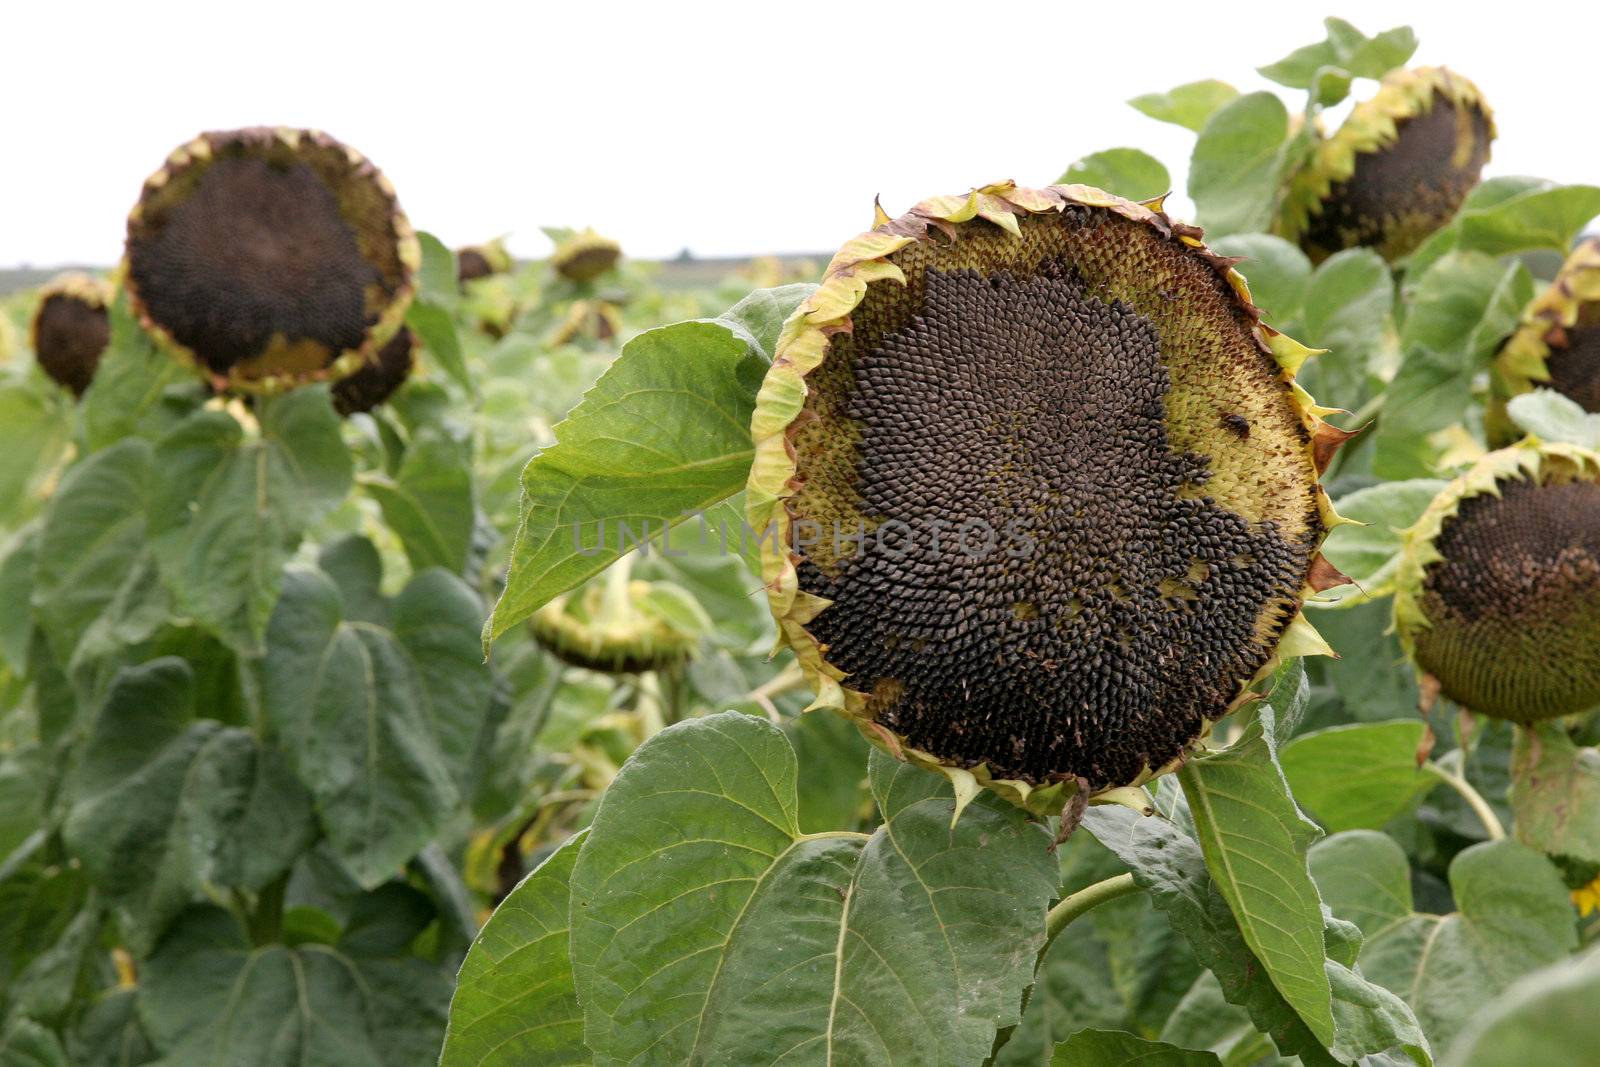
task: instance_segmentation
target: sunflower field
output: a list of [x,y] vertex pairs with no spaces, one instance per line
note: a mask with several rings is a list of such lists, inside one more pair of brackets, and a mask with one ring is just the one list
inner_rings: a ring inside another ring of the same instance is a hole
[[1497,136],[1492,73],[1417,66],[1409,27],[1370,35],[1330,17],[1326,37],[1260,69],[1274,92],[1200,80],[1133,99],[1136,113],[1193,131],[1184,217],[1168,204],[1168,167],[1140,149],[1113,145],[1048,176],[975,175],[852,236],[817,233],[815,258],[768,256],[701,272],[625,256],[627,235],[552,227],[547,260],[517,260],[499,239],[451,250],[364,152],[318,129],[246,127],[156,146],[127,222],[122,263],[0,296],[0,1067],[516,1067],[545,1065],[923,1067],[1600,1067],[1600,233],[1600,187],[1484,174]]

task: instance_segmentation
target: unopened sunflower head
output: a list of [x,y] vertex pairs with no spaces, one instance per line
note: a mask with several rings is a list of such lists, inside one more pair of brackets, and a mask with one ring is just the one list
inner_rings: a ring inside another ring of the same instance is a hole
[[413,294],[421,251],[389,181],[362,154],[317,130],[253,128],[204,134],[176,150],[149,180],[128,221],[125,274],[132,306],[148,330],[177,354],[204,370],[216,385],[247,392],[276,392],[309,381],[339,379],[366,364],[397,330]]
[[559,242],[551,258],[551,264],[562,277],[577,283],[592,282],[615,267],[621,256],[621,248],[618,243],[597,233],[591,228],[568,236]]
[[555,598],[530,617],[530,629],[538,643],[566,664],[607,673],[635,673],[669,669],[685,663],[695,655],[702,635],[712,627],[699,604],[685,591],[670,583],[629,580],[625,572],[602,583],[589,585],[579,593]]
[[486,244],[463,247],[457,251],[458,279],[464,283],[497,274],[508,273],[512,266],[512,258],[499,238]]
[[403,327],[378,351],[373,360],[334,384],[331,391],[333,404],[339,414],[346,417],[357,412],[367,412],[388,400],[409,377],[414,367],[416,339],[409,327]]
[[1299,244],[1315,262],[1353,246],[1371,247],[1391,261],[1407,255],[1453,216],[1478,180],[1496,133],[1492,114],[1474,83],[1444,68],[1427,67],[1396,71],[1385,77],[1376,96],[1356,106],[1332,138],[1320,141],[1310,159],[1292,179],[1274,229]]
[[1243,279],[1190,228],[1159,211],[1082,185],[1029,190],[1007,183],[925,202],[845,244],[818,288],[785,325],[752,422],[757,455],[746,491],[751,525],[762,534],[763,574],[775,620],[825,705],[851,715],[869,738],[901,758],[945,772],[963,797],[983,784],[1036,812],[1055,811],[1081,787],[1098,796],[1167,771],[1282,658],[1327,649],[1300,612],[1303,596],[1336,580],[1318,550],[1335,517],[1318,476],[1344,435],[1292,380],[1308,350],[1261,324]]
[[41,369],[51,378],[80,397],[90,385],[110,336],[108,308],[112,289],[106,281],[80,273],[68,273],[58,277],[41,289],[30,329],[32,347]]
[[1516,330],[1501,348],[1495,363],[1493,401],[1487,422],[1494,444],[1506,444],[1521,435],[1504,414],[1507,400],[1538,387],[1552,388],[1590,412],[1600,412],[1600,237],[1587,237],[1575,246],[1550,286],[1528,304]]
[[1572,445],[1528,441],[1488,454],[1442,492],[1406,534],[1396,583],[1395,624],[1402,644],[1420,671],[1436,680],[1438,691],[1464,708],[1490,716],[1519,722],[1539,721],[1600,706],[1600,455]]

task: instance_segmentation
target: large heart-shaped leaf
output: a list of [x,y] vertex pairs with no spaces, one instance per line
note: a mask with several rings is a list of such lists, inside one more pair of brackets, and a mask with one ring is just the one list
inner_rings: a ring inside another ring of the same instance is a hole
[[577,835],[555,851],[501,902],[472,945],[458,975],[440,1067],[516,1067],[532,1063],[555,1067],[590,1064],[592,1059],[583,1039],[583,1019],[576,996],[568,947],[569,882],[583,834]]
[[521,515],[505,590],[483,633],[491,642],[551,599],[603,570],[623,552],[626,538],[660,538],[669,527],[743,489],[752,459],[751,414],[783,320],[812,290],[806,284],[756,292],[715,320],[677,323],[635,336],[575,409],[554,430],[558,442],[535,457],[524,471]]
[[874,751],[870,777],[884,824],[870,836],[844,832],[805,834],[799,830],[795,754],[779,729],[758,718],[726,713],[673,726],[640,747],[603,798],[572,875],[572,958],[588,1043],[599,1063],[634,1062],[756,1065],[789,1062],[977,1064],[989,1054],[998,1027],[1015,1024],[1058,878],[1044,832],[1014,809],[980,798],[952,825],[954,798],[943,780]]
[[1259,92],[1237,97],[1210,115],[1200,132],[1191,159],[1187,191],[1197,207],[1200,224],[1214,236],[1266,230],[1274,210],[1290,135],[1288,112],[1274,93]]
[[285,870],[314,837],[309,797],[274,751],[262,749],[248,731],[196,717],[192,672],[181,659],[165,658],[120,671],[95,719],[67,790],[72,801],[63,830],[67,845],[105,897],[124,911],[123,933],[139,951],[147,951],[170,920],[210,887],[255,891]]
[[488,709],[492,677],[483,669],[476,637],[481,611],[477,597],[458,579],[436,568],[416,576],[386,610],[391,628],[369,619],[353,617],[339,588],[319,570],[292,566],[285,575],[283,595],[267,633],[267,654],[260,668],[262,704],[296,771],[315,798],[318,816],[332,848],[365,886],[377,885],[426,844],[454,811],[473,746]]
[[1550,862],[1524,845],[1502,840],[1475,845],[1458,854],[1448,875],[1458,911],[1445,916],[1414,912],[1407,858],[1397,843],[1387,835],[1361,830],[1334,835],[1314,846],[1310,862],[1332,912],[1359,925],[1367,936],[1358,960],[1366,977],[1405,998],[1436,1048],[1448,1049],[1463,1026],[1517,978],[1564,956],[1576,946],[1572,909],[1562,882]]
[[250,1067],[433,1067],[442,1036],[449,979],[444,972],[402,951],[432,917],[407,904],[412,890],[398,885],[375,901],[362,903],[338,944],[253,945],[233,915],[210,904],[184,913],[141,970],[141,1014],[151,1041],[165,1054],[165,1063]]

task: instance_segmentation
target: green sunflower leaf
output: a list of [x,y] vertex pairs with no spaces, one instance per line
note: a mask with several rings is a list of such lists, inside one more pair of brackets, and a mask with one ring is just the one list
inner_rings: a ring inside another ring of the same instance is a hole
[[1377,829],[1410,810],[1440,782],[1438,777],[1417,763],[1417,752],[1427,728],[1419,718],[1407,720],[1339,725],[1297,737],[1283,748],[1279,758],[1296,800],[1330,832],[1364,828]]
[[483,631],[486,646],[553,598],[601,572],[641,538],[659,539],[668,528],[742,490],[754,455],[749,422],[783,320],[813,289],[805,284],[755,292],[718,319],[685,322],[650,330],[634,338],[574,410],[555,429],[556,443],[533,458],[523,472],[521,514],[505,589]]
[[1449,1049],[1463,1027],[1520,976],[1564,957],[1577,946],[1572,907],[1557,871],[1545,858],[1522,844],[1502,840],[1475,845],[1457,855],[1448,872],[1457,911],[1447,916],[1414,912],[1410,874],[1405,853],[1391,837],[1365,829],[1332,835],[1312,848],[1311,867],[1330,909],[1337,916],[1360,926],[1367,937],[1357,960],[1365,977],[1405,998],[1436,1048]]
[[1322,551],[1333,565],[1352,579],[1352,584],[1327,591],[1318,600],[1353,605],[1390,595],[1401,549],[1401,535],[1413,524],[1447,483],[1439,479],[1415,479],[1383,483],[1341,497],[1337,503],[1338,513],[1363,525],[1343,525],[1331,532]]
[[1151,155],[1135,148],[1119,147],[1094,153],[1073,162],[1057,180],[1057,184],[1085,184],[1099,188],[1131,200],[1142,201],[1161,196],[1172,189],[1170,176],[1165,166]]
[[1518,839],[1550,855],[1570,857],[1592,864],[1600,864],[1600,749],[1576,746],[1563,730],[1548,724],[1517,730],[1512,754],[1510,799]]
[[1211,115],[1200,132],[1191,159],[1187,191],[1197,207],[1199,224],[1212,236],[1265,231],[1272,217],[1280,187],[1284,157],[1290,146],[1289,115],[1282,102],[1271,92],[1258,92],[1234,98]]
[[1164,1042],[1148,1040],[1123,1031],[1086,1029],[1076,1033],[1066,1041],[1056,1046],[1050,1067],[1126,1067],[1132,1063],[1142,1067],[1221,1067],[1221,1060],[1212,1052],[1187,1050]]
[[984,799],[975,800],[952,826],[953,796],[942,779],[874,751],[870,777],[884,824],[872,834],[800,832],[795,752],[779,729],[756,717],[727,713],[673,725],[640,747],[604,796],[571,877],[572,958],[587,1040],[599,1061],[708,1062],[753,1065],[830,1059],[837,1063],[979,1063],[990,1054],[997,1028],[1014,1024],[1043,937],[1046,906],[1056,894],[1059,875],[1042,831],[1014,808]]
[[1521,979],[1481,1013],[1461,1037],[1448,1061],[1449,1067],[1522,1067],[1535,1063],[1543,1067],[1588,1067],[1600,1042],[1600,1015],[1593,1008],[1600,999],[1600,952],[1592,948],[1581,957],[1562,961]]
[[1163,93],[1144,94],[1129,101],[1131,106],[1149,117],[1199,132],[1213,113],[1239,95],[1238,90],[1224,82],[1212,79],[1183,84]]

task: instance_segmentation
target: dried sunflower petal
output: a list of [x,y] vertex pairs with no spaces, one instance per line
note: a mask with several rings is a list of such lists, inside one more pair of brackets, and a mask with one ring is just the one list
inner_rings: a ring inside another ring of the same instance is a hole
[[110,336],[108,308],[112,293],[108,282],[80,273],[69,273],[57,277],[40,290],[38,303],[30,328],[32,346],[41,369],[51,378],[80,397],[90,385]]
[[1377,94],[1356,107],[1332,137],[1320,142],[1309,162],[1292,179],[1274,230],[1299,244],[1316,263],[1339,250],[1359,246],[1372,247],[1390,261],[1405,256],[1453,216],[1478,180],[1496,134],[1492,114],[1474,83],[1444,68],[1427,67],[1396,71],[1385,77]]
[[337,379],[362,367],[397,330],[414,291],[421,250],[388,180],[361,154],[317,130],[252,128],[206,133],[176,150],[149,180],[128,221],[125,275],[132,306],[148,330],[173,351],[208,372],[217,384],[248,392],[274,392],[308,381]]
[[1556,390],[1590,412],[1600,412],[1600,237],[1588,237],[1576,244],[1549,287],[1526,306],[1517,329],[1501,348],[1495,361],[1493,399],[1486,421],[1493,444],[1504,446],[1522,435],[1505,414],[1505,404],[1513,397],[1541,386]]
[[1600,705],[1600,455],[1575,446],[1529,441],[1489,454],[1441,493],[1405,537],[1396,589],[1395,622],[1400,641],[1420,670],[1437,679],[1439,692],[1464,707],[1489,716],[1521,722],[1540,721]]
[[747,493],[751,523],[762,534],[763,571],[774,616],[818,692],[817,705],[841,709],[895,755],[989,787],[1036,811],[1058,810],[1083,780],[1096,795],[1141,782],[1171,766],[1282,657],[1325,648],[1299,612],[1306,590],[1329,573],[1317,550],[1335,517],[1317,478],[1344,433],[1326,424],[1292,376],[1309,351],[1260,324],[1243,280],[1188,227],[1155,210],[1082,185],[1029,190],[1006,183],[927,202],[845,244],[818,289],[785,326],[752,423],[757,453]]

